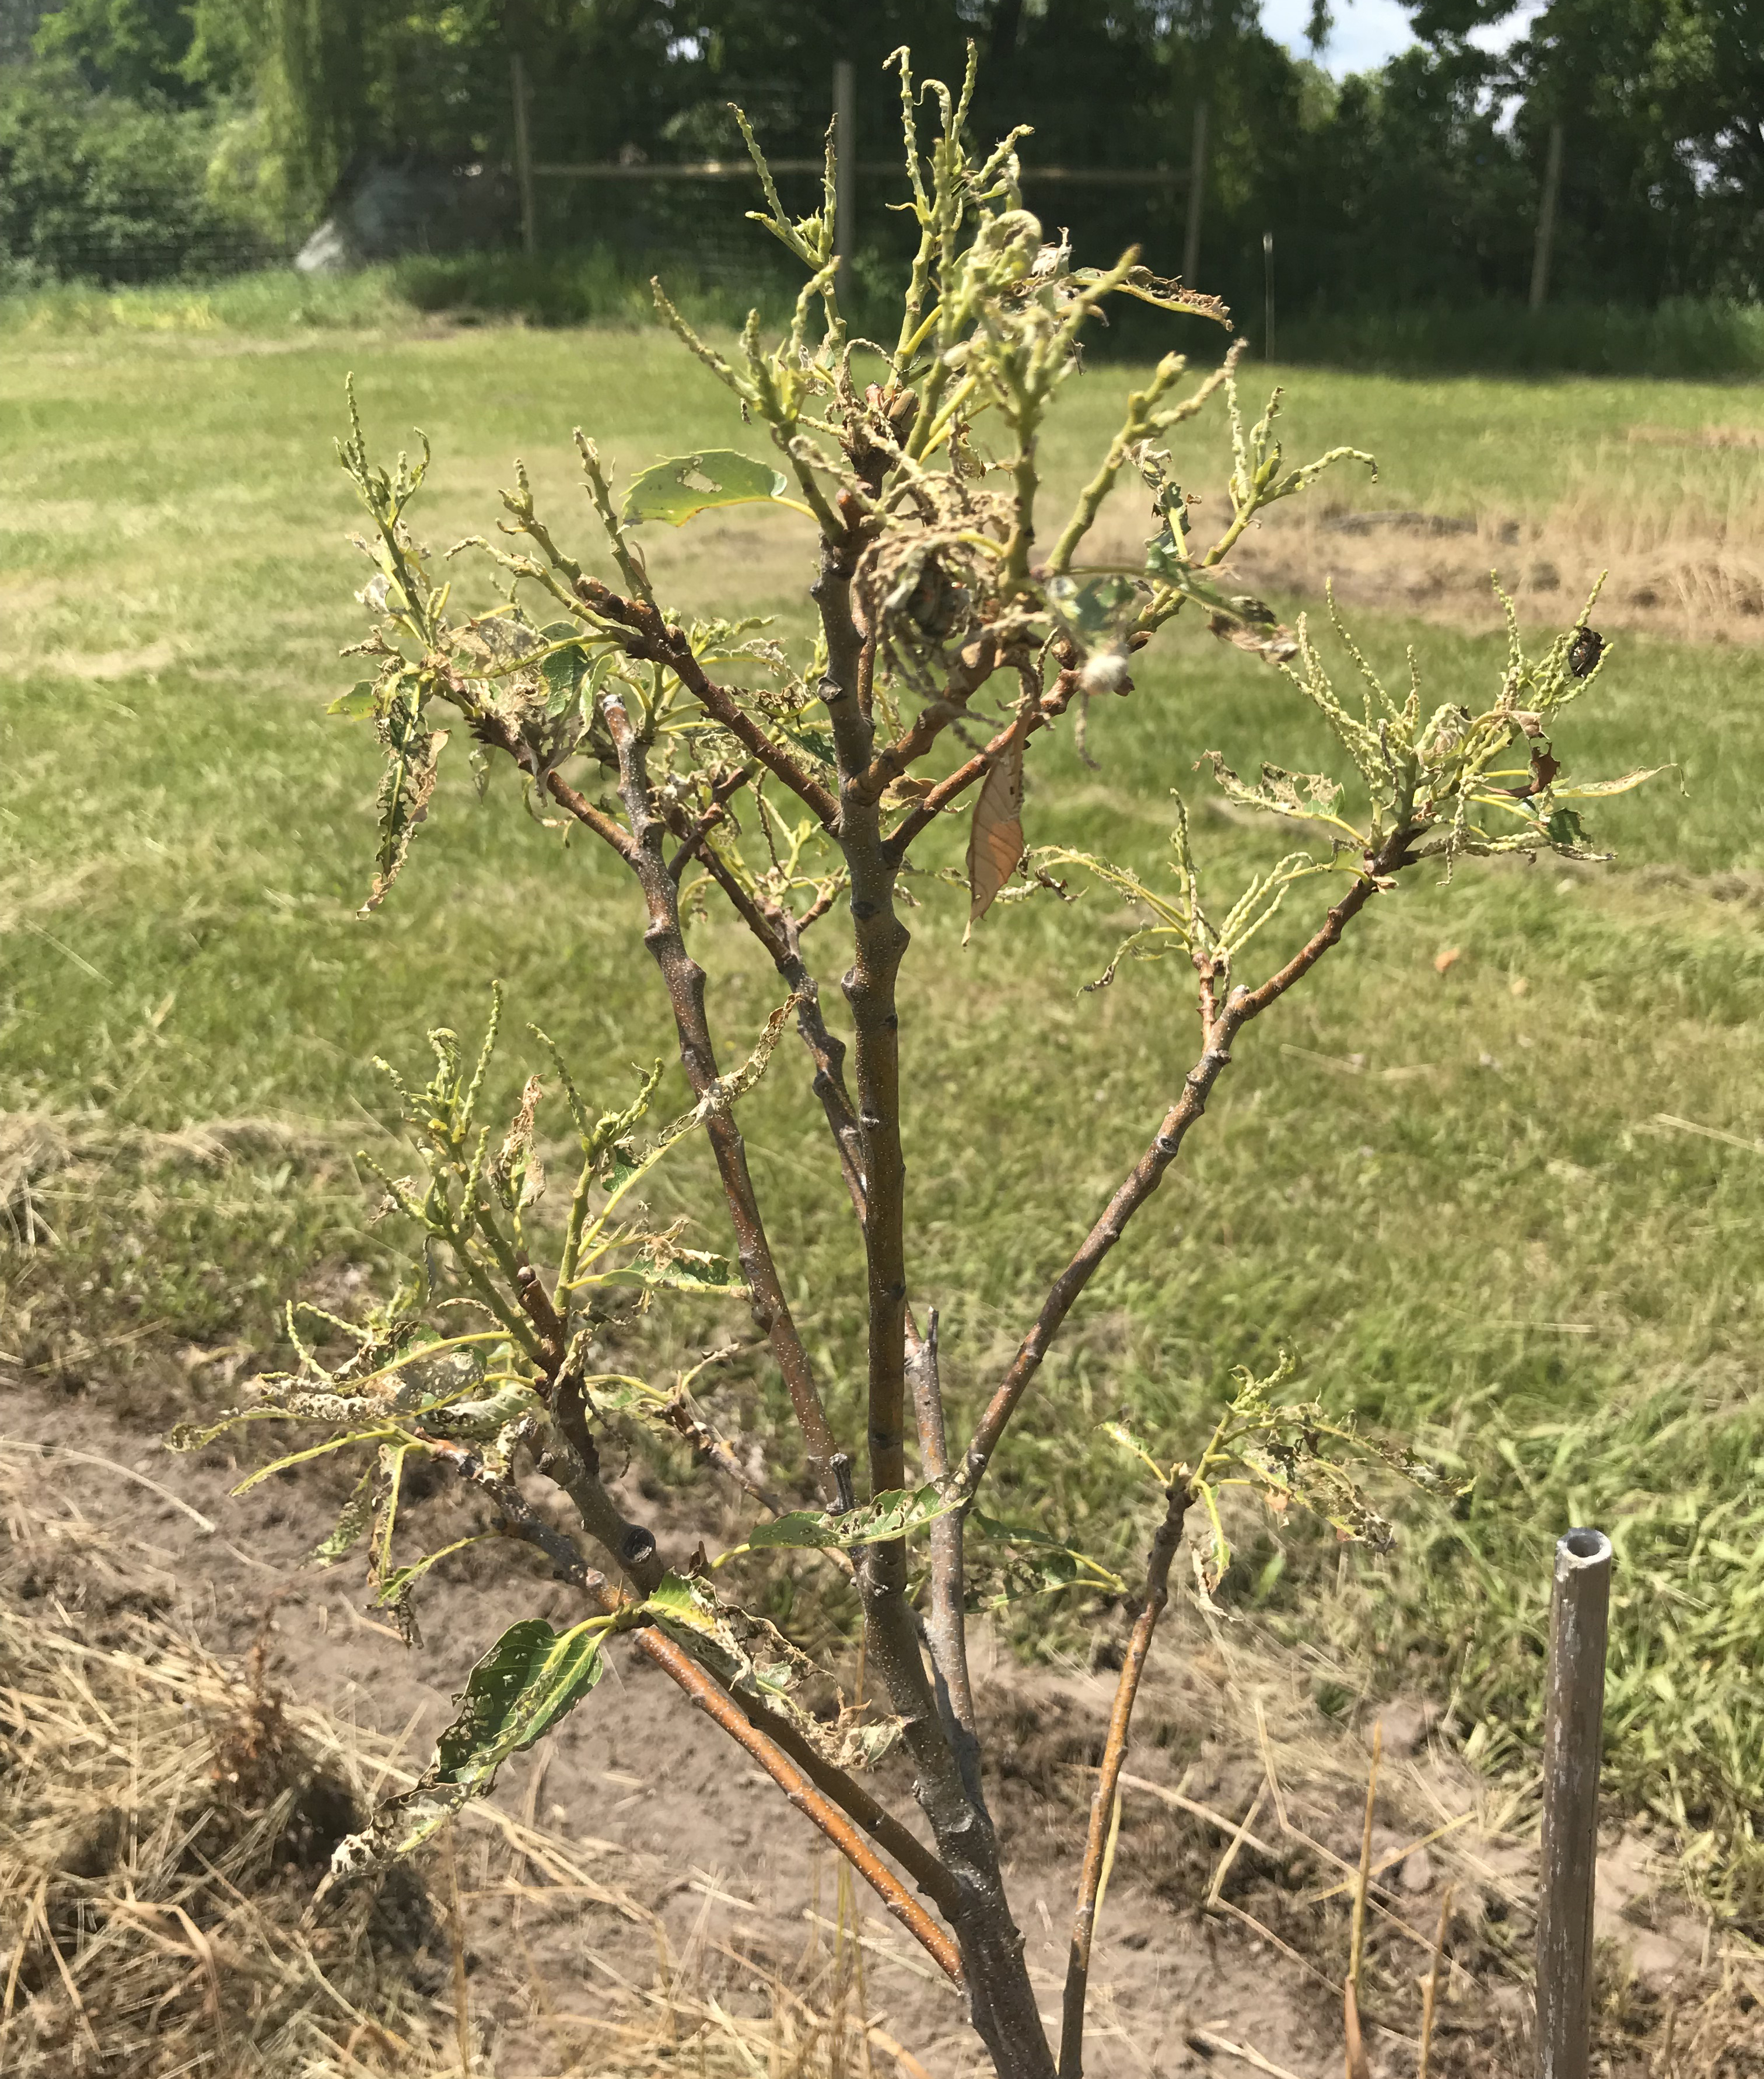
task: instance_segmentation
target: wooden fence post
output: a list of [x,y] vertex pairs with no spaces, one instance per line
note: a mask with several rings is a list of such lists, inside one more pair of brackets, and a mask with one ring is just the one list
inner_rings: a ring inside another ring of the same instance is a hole
[[854,244],[857,144],[855,107],[855,65],[848,60],[835,61],[833,85],[836,161],[835,190],[835,250],[838,258],[836,291],[842,310],[849,316]]
[[1539,2079],[1587,2079],[1590,2047],[1594,1905],[1603,1696],[1612,1549],[1605,1534],[1594,1529],[1575,1529],[1561,1537],[1556,1546],[1547,1682],[1537,1949],[1537,2036]]
[[1564,146],[1564,126],[1559,119],[1552,123],[1549,134],[1545,180],[1536,228],[1529,302],[1532,312],[1541,311],[1546,303],[1558,203]]
[[1196,286],[1199,267],[1203,195],[1206,163],[1208,106],[1205,98],[1197,102],[1194,113],[1182,277],[1183,286],[1192,289]]
[[529,258],[536,254],[537,243],[533,163],[529,123],[529,90],[523,58],[518,52],[512,56],[512,66],[515,144],[523,249]]

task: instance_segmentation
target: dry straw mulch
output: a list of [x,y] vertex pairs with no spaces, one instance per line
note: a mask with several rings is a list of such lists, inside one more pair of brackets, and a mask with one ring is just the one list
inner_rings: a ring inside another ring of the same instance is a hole
[[[471,1901],[474,1924],[465,1928],[452,1848],[311,1908],[332,1847],[384,1791],[413,1780],[395,1742],[286,1698],[274,1680],[270,1619],[242,1664],[207,1654],[169,1616],[178,1585],[145,1549],[112,1536],[47,1486],[36,1453],[0,1446],[0,2070],[16,2079],[433,2079],[579,2073],[638,2079],[684,2069],[705,2079],[821,2079],[922,2069],[865,2010],[860,1949],[837,1933],[808,1969],[788,1973],[713,1943],[684,1959],[671,1955],[660,1916],[595,1873],[578,1845],[494,1804],[469,1808],[458,1860],[501,1873]],[[591,1971],[591,1996],[562,2002],[532,1973],[521,1941],[504,1941],[486,1901],[518,1901],[559,1922],[596,1906],[636,1926],[655,1966],[649,1985],[612,1970]],[[506,2022],[523,2014],[538,2021],[539,2056]]]

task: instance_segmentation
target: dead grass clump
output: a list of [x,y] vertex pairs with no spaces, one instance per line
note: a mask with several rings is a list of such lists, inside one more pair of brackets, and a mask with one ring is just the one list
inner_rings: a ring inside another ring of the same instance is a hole
[[321,1926],[306,1925],[306,1906],[332,1847],[357,1817],[351,1788],[287,1726],[261,1659],[244,1681],[199,1652],[142,1634],[136,1652],[85,1644],[51,1594],[40,1616],[0,1605],[0,1729],[9,1763],[0,1779],[0,1926],[6,1929],[0,2061],[18,2079],[144,2079],[186,2072],[241,2079],[332,2070],[428,2070],[416,2005],[439,1978],[433,1921],[420,1886],[412,1876],[341,1903]]
[[[1330,586],[1342,601],[1415,615],[1448,625],[1483,630],[1499,625],[1499,609],[1489,588],[1491,569],[1528,617],[1547,619],[1583,600],[1601,572],[1608,573],[1597,611],[1598,625],[1606,632],[1637,631],[1687,642],[1764,642],[1764,508],[1754,489],[1711,487],[1662,500],[1637,483],[1618,492],[1603,481],[1568,488],[1544,517],[1520,520],[1493,511],[1456,515],[1411,510],[1331,510],[1324,504],[1273,512],[1238,547],[1231,567],[1244,580],[1265,592],[1319,600]],[[1695,444],[1717,448],[1753,445],[1733,434]],[[1106,553],[1127,554],[1131,545],[1122,541]]]
[[[221,1662],[180,1631],[166,1554],[89,1518],[33,1450],[0,1443],[0,2073],[22,2079],[493,2079],[498,2069],[649,2079],[685,2070],[701,2079],[857,2079],[889,2070],[925,2079],[865,1995],[866,1935],[843,1884],[834,1919],[815,1922],[805,1947],[717,1940],[708,1924],[716,1886],[696,1881],[707,1909],[683,1945],[671,1943],[662,1916],[590,1867],[609,1844],[567,1839],[537,1823],[537,1776],[518,1816],[495,1802],[467,1808],[457,1859],[477,1874],[462,1883],[453,1850],[396,1866],[384,1881],[311,1899],[336,1843],[388,1788],[408,1787],[416,1772],[399,1743],[295,1700],[276,1680],[273,1600],[242,1663]],[[620,1874],[646,1883],[661,1872],[633,1861]]]
[[15,1243],[30,1247],[54,1237],[42,1211],[36,1188],[41,1180],[63,1167],[71,1157],[71,1143],[59,1123],[49,1114],[34,1112],[0,1112],[0,1221]]
[[1489,515],[1453,518],[1423,513],[1307,513],[1273,519],[1240,550],[1235,565],[1244,577],[1267,589],[1317,597],[1331,584],[1340,598],[1478,630],[1494,624],[1489,572],[1494,569],[1526,613],[1542,617],[1583,599],[1602,571],[1609,572],[1598,609],[1598,624],[1606,631],[1632,630],[1690,642],[1764,641],[1764,557],[1758,552],[1760,513],[1755,500],[1720,508],[1687,498],[1664,510],[1642,497],[1613,500],[1607,490],[1587,490],[1561,498],[1541,524]]
[[1627,437],[1631,443],[1679,448],[1721,450],[1745,450],[1764,449],[1764,430],[1710,425],[1695,429],[1643,425],[1630,428]]

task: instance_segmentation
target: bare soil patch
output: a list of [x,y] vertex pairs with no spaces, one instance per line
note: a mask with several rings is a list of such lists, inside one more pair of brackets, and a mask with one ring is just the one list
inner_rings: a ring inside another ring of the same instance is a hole
[[[1687,504],[1662,512],[1640,496],[1629,500],[1589,494],[1565,500],[1541,521],[1403,510],[1334,510],[1301,500],[1278,508],[1248,532],[1231,560],[1231,574],[1259,592],[1320,601],[1331,586],[1340,601],[1476,630],[1499,629],[1503,614],[1490,580],[1497,578],[1527,621],[1572,625],[1603,572],[1606,579],[1593,619],[1602,632],[1637,631],[1685,642],[1764,642],[1764,498],[1724,511]],[[1125,538],[1097,554],[1101,561],[1132,553]]]
[[[21,2073],[457,2070],[458,2013],[468,2009],[479,2070],[510,2078],[685,2069],[746,2070],[734,2042],[781,2073],[880,2071],[952,2079],[977,2069],[958,1996],[822,1851],[817,1834],[635,1655],[537,1751],[506,1770],[494,1805],[459,1826],[451,1876],[440,1857],[313,1918],[305,1904],[331,1844],[380,1789],[420,1768],[468,1666],[516,1615],[566,1616],[569,1592],[517,1558],[459,1565],[422,1606],[428,1646],[412,1654],[363,1608],[353,1579],[302,1568],[323,1514],[299,1472],[229,1500],[239,1469],[220,1449],[186,1459],[111,1419],[94,1397],[50,1397],[16,1383],[5,1393],[0,1489],[9,1537],[0,1562],[0,1696],[15,1755],[44,1751],[44,1666],[74,1671],[125,1763],[84,1755],[0,1780],[0,1977],[15,1976],[8,2031]],[[1086,2069],[1096,2076],[1249,2069],[1233,2045],[1300,2079],[1339,2070],[1348,1868],[1357,1858],[1373,1704],[1319,1654],[1279,1650],[1249,1625],[1206,1627],[1186,1612],[1142,1703],[1096,1960]],[[1524,2072],[1532,1864],[1525,1792],[1479,1779],[1456,1751],[1433,1708],[1386,1704],[1366,1995],[1375,2073],[1413,2072],[1419,1992],[1447,1885],[1454,1900],[1433,2070],[1443,2076]],[[993,1797],[1036,1978],[1056,2014],[1076,1857],[1113,1685],[1105,1633],[1095,1671],[1022,1668],[991,1642],[980,1655],[982,1703],[998,1734]],[[1692,1919],[1636,1834],[1608,1858],[1604,2048],[1614,2074],[1656,2072],[1666,2030],[1677,2073],[1764,2072],[1764,1982]],[[191,1889],[190,1858],[144,1854],[142,1816],[157,1809],[212,1844],[218,1882]],[[441,1484],[420,1505],[432,1543],[462,1532],[470,1505]],[[143,2018],[154,2006],[190,2064],[138,2062]],[[289,1978],[304,1945],[356,2018],[339,2031],[336,1998]],[[241,1806],[236,1781],[274,1750],[285,1759]],[[458,1888],[463,1997],[454,1982],[452,1889]],[[48,1717],[79,1718],[61,1692]],[[904,1776],[881,1787],[909,1806]]]

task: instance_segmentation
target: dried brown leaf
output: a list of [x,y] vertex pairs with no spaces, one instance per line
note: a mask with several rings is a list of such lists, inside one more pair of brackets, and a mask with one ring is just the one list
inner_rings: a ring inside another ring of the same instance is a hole
[[967,864],[971,895],[968,933],[984,916],[1021,860],[1025,848],[1021,818],[1023,777],[1023,748],[1021,737],[1016,737],[992,764],[976,804],[971,826]]

